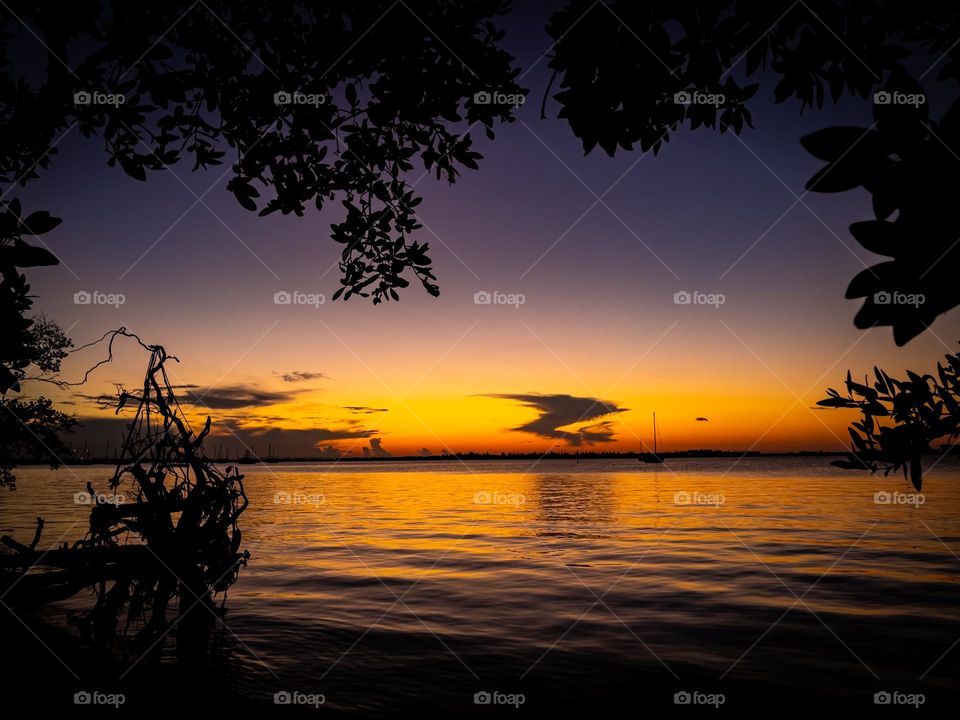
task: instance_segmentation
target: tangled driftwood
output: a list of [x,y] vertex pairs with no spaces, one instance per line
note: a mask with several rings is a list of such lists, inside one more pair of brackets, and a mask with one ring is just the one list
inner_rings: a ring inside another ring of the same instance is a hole
[[[238,519],[248,504],[238,467],[229,465],[222,471],[203,454],[203,443],[212,428],[209,416],[199,434],[192,430],[171,386],[164,364],[178,360],[158,345],[147,345],[123,329],[109,335],[111,358],[113,340],[119,335],[132,337],[151,354],[141,391],[119,391],[116,413],[136,405],[109,488],[113,494],[98,494],[90,483],[87,488],[92,504],[87,535],[72,544],[43,552],[37,550],[44,524],[38,517],[35,535],[29,546],[4,535],[1,541],[15,552],[0,555],[8,603],[35,605],[68,597],[89,586],[95,589],[96,602],[87,618],[87,628],[97,636],[116,631],[122,613],[127,613],[124,629],[140,625],[139,634],[158,635],[176,624],[182,638],[184,629],[207,627],[224,608],[214,600],[233,584],[250,554],[242,550]],[[167,620],[167,608],[175,598],[179,601],[176,621]]]

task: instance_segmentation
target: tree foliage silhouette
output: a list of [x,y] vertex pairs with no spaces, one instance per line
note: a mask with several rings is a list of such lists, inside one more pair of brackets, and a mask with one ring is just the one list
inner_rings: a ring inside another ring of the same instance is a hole
[[[250,211],[302,215],[310,204],[319,210],[339,200],[345,208],[344,219],[332,226],[332,238],[341,245],[341,286],[334,297],[371,296],[374,303],[394,299],[414,276],[431,295],[439,295],[427,244],[410,238],[419,225],[415,209],[420,202],[409,179],[417,166],[452,184],[464,168],[478,168],[470,131],[479,127],[492,139],[496,123],[512,121],[512,106],[475,100],[479,93],[519,94],[512,57],[498,46],[504,35],[492,22],[509,7],[503,0],[372,2],[279,0],[232,3],[225,0],[119,3],[78,0],[61,7],[33,0],[12,0],[0,7],[0,186],[4,195],[36,179],[55,159],[58,139],[75,126],[83,136],[102,138],[108,163],[138,180],[187,162],[194,171],[229,163],[227,189]],[[24,369],[37,361],[39,338],[31,328],[29,286],[19,269],[56,264],[54,255],[21,239],[46,232],[60,223],[41,210],[22,218],[18,200],[3,203],[0,219],[0,312],[6,329],[0,345],[0,394],[19,390]],[[18,441],[8,449],[32,446]]]
[[[228,189],[246,209],[302,215],[309,204],[319,209],[339,199],[347,209],[345,220],[333,226],[333,238],[341,245],[342,295],[372,295],[374,302],[398,298],[397,290],[410,284],[403,273],[409,270],[430,294],[438,294],[427,246],[409,238],[418,225],[415,209],[419,200],[407,179],[416,163],[452,184],[463,168],[477,169],[470,129],[478,125],[492,138],[495,123],[512,120],[512,106],[474,101],[480,92],[520,93],[511,56],[497,45],[504,35],[490,21],[508,8],[502,0],[474,0],[464,3],[418,0],[403,3],[287,0],[112,3],[107,10],[94,0],[80,0],[63,9],[41,2],[12,2],[10,12],[0,10],[0,27],[6,34],[0,45],[0,127],[8,141],[0,152],[0,174],[23,185],[49,164],[56,137],[75,123],[83,135],[102,137],[110,163],[138,180],[189,158],[193,171],[230,162]],[[31,41],[31,34],[47,48],[46,68],[32,68],[42,79],[31,85],[11,59],[13,40]]]
[[[559,81],[559,116],[567,121],[588,154],[597,144],[612,157],[619,148],[658,152],[675,132],[688,125],[739,134],[753,123],[748,106],[766,96],[750,78],[777,81],[771,92],[776,102],[799,101],[801,110],[817,109],[848,94],[874,101],[876,123],[870,128],[829,128],[802,139],[805,148],[829,164],[806,185],[813,192],[841,192],[863,186],[872,195],[875,219],[851,225],[852,235],[868,250],[893,258],[861,273],[849,284],[847,298],[867,298],[855,321],[858,328],[892,325],[896,344],[903,345],[960,302],[960,247],[960,217],[952,204],[958,193],[957,155],[949,148],[960,147],[960,101],[955,100],[939,123],[928,118],[928,104],[899,104],[895,99],[924,91],[902,66],[913,50],[924,50],[941,62],[937,80],[954,85],[960,78],[960,6],[933,2],[881,3],[858,0],[812,0],[802,3],[738,0],[680,3],[664,0],[646,2],[573,0],[551,17],[547,30],[556,41],[550,65]],[[717,103],[684,103],[694,92],[715,97]],[[887,302],[902,296],[923,296],[923,303]]]
[[25,316],[33,304],[26,276],[20,272],[21,268],[56,265],[58,261],[50,251],[24,240],[24,235],[40,235],[55,228],[61,221],[42,211],[34,213],[25,218],[21,217],[20,203],[15,200],[8,203],[0,200],[0,315],[4,329],[0,339],[0,395],[12,390],[19,391],[27,369],[32,364],[46,371],[55,371],[64,355],[62,351],[70,343],[54,324],[44,318],[38,323]]
[[[28,281],[20,269],[57,264],[55,256],[47,250],[25,240],[24,236],[39,236],[55,228],[61,222],[42,210],[22,218],[19,201],[0,202],[0,323],[4,329],[0,336],[0,396],[11,390],[19,391],[24,380],[29,379],[28,372],[35,371],[38,376],[56,374],[71,342],[56,324],[41,314],[36,318],[26,317],[33,304]],[[42,397],[29,400],[0,397],[0,481],[0,486],[15,487],[14,466],[21,457],[43,458],[56,467],[69,452],[62,437],[76,425],[75,420],[54,408],[50,400]]]
[[58,467],[62,457],[68,456],[70,452],[63,439],[65,434],[71,432],[78,423],[75,419],[53,407],[52,401],[47,397],[25,400],[17,398],[3,399],[5,412],[0,413],[0,485],[15,489],[16,479],[13,470],[20,458],[44,459],[53,467]]
[[846,396],[831,388],[827,391],[828,397],[818,402],[820,406],[832,408],[851,408],[860,410],[863,418],[848,429],[854,446],[846,460],[834,461],[834,465],[847,469],[867,469],[873,472],[882,471],[886,474],[902,469],[917,490],[921,490],[923,477],[922,456],[932,452],[931,444],[938,439],[949,439],[954,446],[960,435],[960,354],[947,354],[943,363],[938,363],[936,375],[921,375],[908,370],[906,380],[895,379],[879,368],[874,368],[875,381],[872,386],[855,382],[848,371],[846,382]]
[[[957,170],[958,160],[948,148],[960,145],[960,102],[955,102],[939,123],[929,120],[927,104],[910,105],[874,104],[875,123],[871,128],[833,127],[806,136],[801,142],[814,156],[828,162],[806,186],[821,192],[840,192],[861,187],[871,194],[875,219],[853,223],[849,228],[855,239],[867,250],[891,259],[862,270],[849,284],[845,297],[866,299],[853,321],[858,328],[890,325],[897,345],[904,345],[931,325],[937,317],[960,304],[960,283],[956,282],[960,268],[960,219],[953,204],[960,193]],[[922,88],[902,70],[895,70],[882,93],[906,95],[922,95]]]
[[[227,189],[251,212],[295,214],[341,202],[346,213],[330,234],[341,245],[339,297],[370,296],[374,303],[397,298],[412,276],[432,295],[439,294],[427,245],[413,239],[420,199],[408,179],[418,166],[450,183],[478,161],[469,131],[480,126],[492,139],[496,123],[513,121],[513,107],[477,100],[485,93],[521,94],[512,58],[500,45],[504,35],[492,22],[510,8],[503,0],[372,2],[284,0],[113,3],[107,9],[94,0],[81,0],[62,7],[31,0],[5,2],[0,14],[0,187],[24,186],[52,163],[57,138],[70,127],[103,140],[108,162],[138,180],[188,161],[194,171],[229,163]],[[559,111],[588,153],[598,145],[612,156],[618,148],[659,151],[672,133],[685,126],[740,133],[753,122],[749,107],[763,97],[759,82],[773,78],[772,99],[816,110],[846,94],[867,99],[876,91],[912,95],[923,90],[902,65],[919,48],[942,60],[936,77],[947,84],[960,80],[960,8],[922,0],[916,2],[719,0],[687,3],[573,0],[549,17],[547,32],[556,40],[548,63],[559,80]],[[960,100],[937,122],[928,116],[927,105],[874,104],[876,122],[869,128],[829,128],[802,139],[805,148],[828,164],[808,184],[808,191],[841,192],[863,186],[873,197],[874,218],[850,227],[863,247],[891,258],[854,277],[846,296],[866,299],[855,321],[858,327],[892,325],[896,343],[903,345],[959,303],[960,220],[951,207],[958,183],[950,147],[960,141]],[[21,219],[19,206],[4,204],[15,226],[0,237],[4,280],[1,312],[16,328],[0,350],[0,393],[17,387],[17,374],[31,361],[26,278],[17,269],[49,263],[52,259],[14,234],[53,220],[42,211]],[[23,67],[15,47],[28,42],[46,51],[41,63]],[[723,98],[714,104],[682,103],[692,92]],[[924,299],[913,303],[891,302],[901,296]]]

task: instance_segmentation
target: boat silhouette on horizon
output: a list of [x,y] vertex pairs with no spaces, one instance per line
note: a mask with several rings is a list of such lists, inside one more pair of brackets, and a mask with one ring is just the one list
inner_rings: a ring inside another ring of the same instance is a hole
[[654,448],[652,453],[641,453],[638,459],[641,462],[652,464],[664,463],[663,457],[658,454],[657,445],[656,413],[654,411],[653,416],[653,440]]

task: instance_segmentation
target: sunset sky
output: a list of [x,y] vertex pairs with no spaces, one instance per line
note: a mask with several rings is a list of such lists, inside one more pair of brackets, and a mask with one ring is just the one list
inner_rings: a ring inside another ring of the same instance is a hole
[[[541,55],[550,47],[540,14],[527,10],[509,18],[506,46],[516,57],[530,95],[515,124],[501,127],[493,143],[474,133],[483,162],[452,187],[414,173],[421,194],[419,240],[429,242],[442,294],[434,299],[413,284],[397,302],[375,307],[363,299],[330,302],[339,285],[338,248],[329,238],[329,225],[341,218],[339,205],[298,218],[245,212],[225,190],[227,168],[191,174],[186,162],[141,184],[107,165],[99,140],[84,141],[74,129],[59,142],[52,167],[16,197],[65,219],[45,240],[63,263],[30,274],[38,304],[80,345],[122,325],[181,358],[171,373],[196,415],[211,414],[221,435],[213,444],[300,455],[330,452],[410,454],[449,451],[636,450],[651,443],[651,412],[656,411],[665,449],[837,450],[846,446],[848,412],[812,410],[826,386],[839,387],[849,367],[859,377],[877,364],[899,377],[905,368],[931,370],[942,355],[955,350],[960,328],[955,312],[903,348],[895,347],[889,327],[862,332],[851,324],[859,302],[842,298],[850,278],[879,259],[857,246],[846,228],[872,214],[866,193],[804,194],[803,185],[822,165],[800,147],[800,136],[829,125],[870,125],[871,104],[849,99],[826,111],[801,114],[797,104],[773,105],[771,83],[762,84],[754,126],[740,137],[708,131],[678,132],[656,157],[635,151],[611,159],[598,150],[587,156],[549,102],[546,121],[538,115],[549,74]],[[140,383],[147,357],[128,342],[80,391],[52,393],[87,422],[76,438],[98,455],[120,426],[96,406],[96,396]],[[64,364],[64,378],[74,380],[105,353],[102,347],[79,353]],[[278,291],[326,295],[322,306],[274,304]],[[75,292],[123,294],[119,307],[74,304]],[[675,304],[676,292],[723,294],[720,306]],[[519,306],[474,303],[479,292],[523,295]]]

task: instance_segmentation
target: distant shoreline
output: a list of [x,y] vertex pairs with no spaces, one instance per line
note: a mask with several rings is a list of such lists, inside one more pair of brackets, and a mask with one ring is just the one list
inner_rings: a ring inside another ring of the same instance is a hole
[[[281,463],[304,463],[425,462],[450,461],[547,460],[565,460],[570,461],[606,459],[637,460],[641,454],[637,452],[619,453],[590,452],[572,453],[559,452],[539,453],[489,453],[469,452],[440,455],[405,455],[374,457],[355,456],[329,457],[303,456],[281,456],[266,458],[252,456],[237,458],[210,458],[213,462],[228,465],[255,465]],[[850,453],[839,451],[809,451],[775,452],[708,450],[690,450],[657,453],[665,459],[757,458],[792,457],[845,457]],[[94,458],[80,460],[69,460],[60,462],[66,466],[97,465],[115,465],[118,459]],[[46,460],[18,460],[16,465],[25,466],[50,465]],[[931,451],[923,456],[932,457],[957,453]]]
[[[642,454],[637,452],[587,452],[575,453],[559,452],[537,453],[490,453],[469,452],[440,455],[405,455],[374,457],[353,456],[331,457],[303,456],[281,456],[266,458],[251,456],[247,459],[242,458],[224,458],[210,457],[214,462],[224,464],[264,464],[297,462],[302,463],[377,462],[429,462],[459,460],[488,461],[503,460],[566,460],[571,461],[605,459],[636,460]],[[841,457],[847,454],[839,451],[811,451],[777,452],[707,450],[690,450],[658,453],[664,459],[695,459],[757,457]],[[68,466],[102,464],[115,465],[117,458],[94,457],[82,460],[64,460],[61,464]],[[16,463],[21,466],[36,465],[49,465],[45,460],[20,460]]]
[[[295,457],[285,458],[255,458],[253,462],[319,462],[422,461],[467,460],[526,460],[530,459],[571,460],[608,459],[637,460],[641,454],[637,452],[621,453],[605,453],[601,452],[571,453],[556,452],[544,453],[489,453],[470,452],[466,453],[451,453],[444,455],[418,455],[371,457],[346,456],[339,458]],[[694,450],[690,451],[664,452],[658,453],[662,458],[693,459],[703,458],[734,457],[830,456],[845,456],[845,452],[810,451],[767,453],[751,451]],[[219,462],[239,462],[235,460],[215,460]]]

